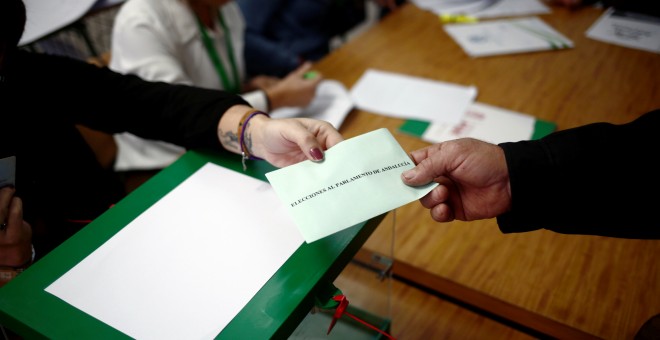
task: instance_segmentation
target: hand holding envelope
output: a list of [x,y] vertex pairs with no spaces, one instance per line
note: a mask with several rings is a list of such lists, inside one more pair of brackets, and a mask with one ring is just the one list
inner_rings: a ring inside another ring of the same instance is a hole
[[327,150],[325,160],[320,163],[305,161],[267,173],[266,176],[282,203],[287,207],[303,237],[309,243],[416,200],[422,197],[439,184],[433,183],[418,187],[410,187],[403,183],[400,176],[403,171],[413,168],[414,163],[387,129],[382,128],[344,141]]

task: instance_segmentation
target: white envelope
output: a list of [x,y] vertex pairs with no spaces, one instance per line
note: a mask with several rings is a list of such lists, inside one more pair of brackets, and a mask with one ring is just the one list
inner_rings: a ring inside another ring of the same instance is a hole
[[304,239],[309,243],[362,222],[423,197],[438,184],[432,183],[418,187],[411,187],[404,184],[400,177],[402,172],[414,167],[413,162],[387,129],[383,128],[343,141],[325,152],[325,160],[320,163],[305,161],[265,174],[277,195],[291,214]]

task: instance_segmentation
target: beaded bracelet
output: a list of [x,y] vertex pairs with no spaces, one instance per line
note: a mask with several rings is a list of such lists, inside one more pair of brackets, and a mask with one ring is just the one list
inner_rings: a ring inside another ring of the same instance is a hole
[[249,159],[250,160],[262,160],[261,158],[254,156],[250,154],[249,149],[245,144],[245,132],[250,119],[257,115],[261,114],[270,117],[268,114],[261,111],[255,110],[248,110],[244,115],[240,121],[238,127],[239,142],[241,151],[242,159],[243,170],[245,171],[247,168],[245,161]]

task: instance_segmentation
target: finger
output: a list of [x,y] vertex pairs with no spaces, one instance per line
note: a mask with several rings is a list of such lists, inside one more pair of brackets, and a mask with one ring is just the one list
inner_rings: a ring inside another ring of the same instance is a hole
[[324,79],[321,73],[317,71],[312,71],[313,64],[310,62],[306,62],[300,66],[292,72],[292,76],[303,79],[308,82],[315,84],[313,85],[317,85]]
[[292,72],[292,75],[299,77],[303,77],[305,73],[312,69],[312,63],[308,61],[306,62],[305,62]]
[[449,205],[447,204],[441,204],[434,207],[430,210],[431,215],[434,220],[438,222],[449,222],[454,220],[454,215],[453,211]]
[[22,227],[23,223],[23,209],[22,200],[18,197],[13,197],[9,206],[9,213],[7,221],[8,227],[6,230],[6,235],[8,239],[18,240],[22,237],[21,233],[25,232]]
[[447,151],[444,153],[445,143],[436,144],[411,152],[410,154],[417,165],[413,168],[402,173],[401,178],[405,184],[412,186],[417,186],[429,183],[435,179],[449,174],[451,170],[448,162],[453,160],[443,155],[446,154],[453,155],[451,144],[447,144]]
[[409,155],[416,165],[418,164],[429,156],[429,149],[436,146],[432,145],[427,147],[410,152]]
[[433,146],[412,152],[411,155],[417,165],[412,169],[403,172],[401,176],[404,183],[413,186],[417,186],[427,184],[434,180],[435,178],[446,175],[448,173],[447,166],[440,156],[440,145],[433,145]]
[[324,80],[322,79],[324,79],[321,73],[315,71],[311,71],[304,74],[308,74],[311,76],[307,78],[307,81],[312,82],[315,88],[316,87]]
[[315,138],[321,143],[323,150],[326,150],[336,145],[344,140],[344,138],[341,134],[333,125],[326,121],[314,119],[306,118],[298,118],[299,122],[309,131],[314,135],[318,137]]
[[286,138],[296,144],[302,151],[309,160],[318,162],[324,160],[324,150],[338,143],[342,137],[328,122],[308,119],[299,119],[297,124],[292,129],[286,130]]
[[446,185],[439,185],[424,196],[420,198],[420,202],[425,208],[430,209],[440,204],[447,202],[449,198],[449,191]]
[[334,146],[343,141],[344,141],[344,137],[333,127],[328,123],[329,127],[322,128],[323,132],[322,133],[322,140],[324,145],[324,149],[328,149]]
[[13,196],[16,190],[12,187],[4,187],[0,189],[0,225],[7,223],[9,212],[9,207]]

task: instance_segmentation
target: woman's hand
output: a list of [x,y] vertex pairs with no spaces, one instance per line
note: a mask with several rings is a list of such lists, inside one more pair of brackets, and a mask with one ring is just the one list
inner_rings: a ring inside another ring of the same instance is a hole
[[308,159],[314,161],[322,161],[324,157],[324,151],[342,141],[343,137],[329,122],[306,118],[270,119],[262,114],[251,119],[246,133],[250,141],[250,153],[264,159],[273,165],[279,167],[284,167]]
[[[227,110],[220,119],[218,126],[218,139],[225,149],[238,154],[247,150],[247,154],[264,159],[275,166],[282,167],[297,163],[306,159],[314,161],[320,161],[324,159],[324,151],[342,141],[343,137],[329,122],[308,118],[297,118],[273,119],[262,113],[244,105],[236,105]],[[239,125],[246,125],[239,129]]]
[[265,90],[270,88],[279,83],[281,79],[276,77],[261,75],[251,78],[250,80],[246,85],[244,89],[243,88],[244,92],[253,91],[258,89],[266,91]]
[[270,111],[282,107],[304,107],[310,104],[315,96],[317,87],[323,79],[320,73],[315,73],[313,77],[306,77],[305,74],[311,70],[313,64],[306,62],[288,75],[280,81],[264,89],[270,101]]

